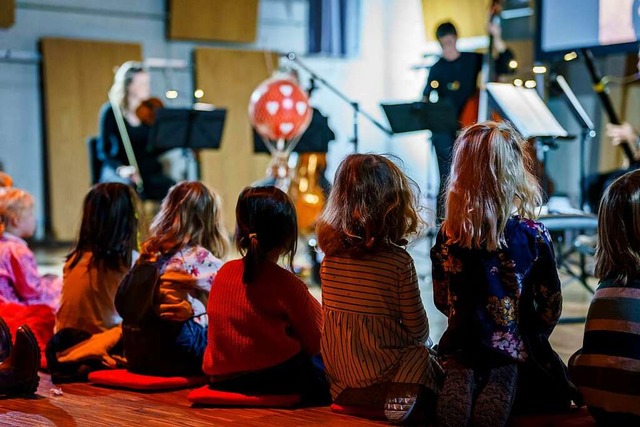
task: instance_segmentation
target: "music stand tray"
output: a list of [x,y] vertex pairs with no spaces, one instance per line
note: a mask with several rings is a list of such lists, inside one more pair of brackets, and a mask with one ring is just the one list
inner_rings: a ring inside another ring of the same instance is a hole
[[487,83],[486,87],[489,95],[490,99],[498,109],[502,116],[509,120],[525,139],[536,137],[568,137],[568,133],[557,121],[542,99],[534,89],[530,89],[519,87],[506,83]]
[[394,134],[426,130],[439,133],[455,133],[460,127],[453,104],[449,101],[441,100],[436,103],[429,103],[419,102],[395,104],[380,104],[389,122],[391,129]]
[[226,114],[226,110],[220,109],[206,111],[182,108],[159,109],[156,113],[156,120],[151,128],[148,146],[150,152],[166,151],[175,148],[181,148],[198,150],[203,149],[219,149],[220,147]]

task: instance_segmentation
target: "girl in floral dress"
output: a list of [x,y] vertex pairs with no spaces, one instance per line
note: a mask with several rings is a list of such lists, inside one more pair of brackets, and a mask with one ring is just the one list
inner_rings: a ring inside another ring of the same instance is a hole
[[[535,331],[526,331],[548,339],[560,316],[562,300],[552,244],[548,232],[542,223],[532,220],[536,207],[541,204],[540,188],[529,167],[530,158],[523,150],[524,141],[514,129],[505,123],[485,122],[465,128],[455,143],[451,175],[447,190],[445,219],[431,254],[435,305],[448,319],[448,326],[439,344],[438,352],[444,362],[446,374],[437,409],[439,424],[443,426],[504,426],[509,416],[516,392],[519,365],[527,360],[528,354],[524,338],[523,323],[535,325]],[[529,294],[535,302],[534,319],[523,319],[519,308],[523,291]]]
[[[221,221],[218,197],[200,182],[183,182],[172,187],[162,204],[160,211],[153,220],[147,240],[142,244],[140,262],[153,262],[160,272],[160,282],[154,299],[155,309],[163,323],[159,327],[167,327],[167,333],[158,334],[154,331],[123,331],[125,351],[130,370],[158,374],[185,374],[201,372],[202,360],[207,342],[207,323],[206,306],[210,290],[216,273],[223,263],[221,259],[227,251],[228,238]],[[171,351],[161,357],[147,354],[145,339],[151,336],[165,340],[164,346],[170,347]],[[139,339],[132,334],[139,333]]]
[[34,199],[28,192],[12,187],[0,188],[0,303],[13,303],[27,306],[38,304],[44,304],[56,311],[59,307],[62,282],[60,278],[52,275],[39,276],[35,257],[24,239],[32,237],[35,230]]

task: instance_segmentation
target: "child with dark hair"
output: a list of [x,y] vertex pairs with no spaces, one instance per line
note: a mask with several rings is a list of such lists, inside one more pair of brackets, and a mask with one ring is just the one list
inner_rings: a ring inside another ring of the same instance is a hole
[[156,321],[129,325],[129,319],[123,314],[124,349],[129,371],[159,375],[181,375],[200,374],[202,370],[202,359],[206,347],[208,319],[206,312],[206,305],[213,282],[227,250],[228,240],[221,218],[220,201],[217,195],[201,182],[180,182],[172,187],[162,203],[161,209],[152,222],[147,240],[142,245],[141,257],[134,269],[141,263],[150,263],[156,266],[159,276],[157,286],[150,295],[135,294],[132,299],[118,293],[116,307],[130,314],[152,297],[152,309]]
[[601,280],[588,311],[584,334],[583,347],[570,360],[569,365],[571,378],[581,392],[588,409],[601,426],[640,426],[640,329],[640,226],[640,170],[627,173],[614,181],[604,193],[598,213],[598,242],[595,258],[595,275]]
[[76,244],[68,256],[63,271],[63,282],[60,308],[56,315],[56,333],[47,346],[48,366],[55,382],[65,382],[85,379],[88,372],[105,367],[115,367],[117,363],[111,356],[122,351],[115,348],[122,336],[121,321],[114,304],[115,295],[121,280],[128,271],[137,255],[138,243],[138,197],[130,186],[120,183],[102,183],[94,186],[84,198],[82,220]]
[[331,386],[332,398],[339,404],[384,408],[388,420],[397,423],[433,417],[441,369],[426,344],[429,337],[429,324],[421,298],[414,262],[406,250],[407,238],[418,231],[422,221],[418,213],[417,188],[395,163],[383,156],[372,154],[351,154],[340,163],[328,202],[317,224],[318,243],[325,254],[320,273],[322,285],[324,320],[322,352]]
[[237,202],[235,243],[244,258],[227,262],[218,272],[209,297],[207,312],[213,327],[208,330],[209,340],[203,364],[204,372],[210,376],[210,387],[214,389],[254,394],[301,394],[304,403],[322,403],[328,401],[328,389],[321,364],[315,356],[319,354],[322,317],[320,305],[308,291],[306,285],[290,271],[279,266],[276,261],[284,255],[291,270],[298,234],[295,206],[289,196],[273,186],[262,187],[247,187],[241,193]]

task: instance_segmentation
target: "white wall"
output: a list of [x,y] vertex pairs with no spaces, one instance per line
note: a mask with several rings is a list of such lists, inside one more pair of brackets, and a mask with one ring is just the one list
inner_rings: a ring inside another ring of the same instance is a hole
[[[32,59],[19,63],[0,60],[0,160],[17,185],[33,193],[37,200],[38,236],[42,237],[44,222],[45,175],[43,165],[43,133],[38,55],[38,40],[43,37],[57,37],[134,42],[142,44],[145,58],[165,58],[180,59],[190,63],[193,49],[197,45],[304,52],[307,44],[307,0],[260,0],[257,42],[250,44],[170,42],[165,39],[165,0],[110,0],[17,0],[16,24],[12,28],[0,31],[0,51],[8,49],[18,56]],[[413,71],[410,66],[420,63],[425,46],[420,0],[362,0],[362,42],[360,56],[350,59],[336,59],[317,57],[300,58],[306,65],[386,126],[387,122],[378,104],[384,101],[415,100],[419,98],[426,75],[425,70]],[[404,159],[407,171],[424,187],[427,181],[427,147],[425,134],[390,138],[361,116],[359,122],[359,152],[393,152]],[[313,104],[328,116],[337,138],[329,154],[329,172],[331,176],[340,160],[353,149],[351,142],[353,124],[351,107],[325,88],[319,88],[313,95]],[[167,103],[171,105],[188,105],[193,91],[191,69],[170,72],[152,71],[152,91],[160,96],[169,86],[177,88],[186,97]]]

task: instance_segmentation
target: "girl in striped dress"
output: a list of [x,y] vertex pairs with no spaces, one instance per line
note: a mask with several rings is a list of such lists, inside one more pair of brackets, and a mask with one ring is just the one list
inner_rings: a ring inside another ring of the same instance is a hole
[[571,379],[578,387],[590,412],[601,426],[640,426],[640,171],[636,170],[620,177],[605,191],[599,210],[595,273],[600,281],[587,315],[582,349],[573,356],[569,363]]
[[421,223],[417,210],[415,186],[390,159],[372,154],[352,154],[341,163],[326,207],[317,224],[318,242],[325,255],[321,269],[324,321],[322,353],[331,387],[332,398],[338,404],[384,408],[386,417],[394,423],[433,415],[441,370],[426,344],[429,337],[429,324],[421,299],[413,260],[404,247],[407,243],[406,237],[416,233]]

